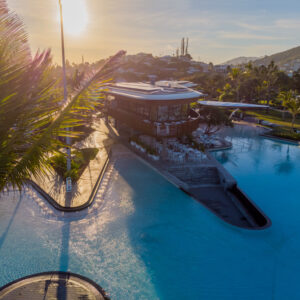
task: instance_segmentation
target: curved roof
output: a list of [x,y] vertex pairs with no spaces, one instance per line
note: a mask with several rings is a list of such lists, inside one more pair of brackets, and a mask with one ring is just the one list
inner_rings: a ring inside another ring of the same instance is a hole
[[124,96],[122,97],[131,98],[137,100],[163,101],[176,100],[197,100],[204,95],[200,92],[196,91],[186,87],[179,84],[173,85],[171,83],[167,85],[165,80],[162,84],[157,83],[153,84],[139,82],[135,82],[131,83],[127,82],[112,84],[107,85],[105,93],[113,95]]
[[238,109],[238,108],[245,109],[250,109],[259,108],[264,109],[270,107],[266,105],[260,105],[247,103],[231,102],[212,101],[199,101],[197,102],[201,105],[208,106],[220,107]]
[[188,88],[192,88],[197,86],[198,85],[194,83],[189,81],[169,81],[161,80],[163,81],[159,81],[155,82],[155,85],[168,87],[172,86],[170,87],[182,86]]

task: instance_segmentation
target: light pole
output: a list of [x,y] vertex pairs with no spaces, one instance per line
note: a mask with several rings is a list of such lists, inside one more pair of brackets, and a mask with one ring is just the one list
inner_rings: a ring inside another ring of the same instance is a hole
[[[66,71],[65,56],[64,37],[63,16],[63,11],[62,4],[61,0],[59,0],[60,16],[61,36],[62,57],[62,65],[63,75],[64,95],[64,103],[67,104],[68,100],[67,84],[66,77]],[[70,145],[71,143],[69,135],[66,139],[67,149],[67,171],[71,171],[71,150]],[[69,176],[66,181],[67,192],[71,192],[72,188],[72,184],[71,179]],[[66,129],[69,130],[69,128]]]

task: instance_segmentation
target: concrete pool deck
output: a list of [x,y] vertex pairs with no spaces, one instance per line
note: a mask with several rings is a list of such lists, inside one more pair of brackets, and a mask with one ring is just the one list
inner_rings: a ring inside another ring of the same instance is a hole
[[112,142],[113,142],[108,136],[110,131],[103,120],[99,120],[94,123],[95,131],[83,141],[74,145],[74,147],[83,148],[87,148],[91,147],[100,149],[97,156],[90,162],[77,182],[73,184],[72,192],[66,192],[66,185],[60,176],[54,172],[47,171],[45,175],[38,178],[33,178],[30,182],[33,188],[36,190],[52,204],[56,209],[64,211],[72,211],[81,210],[89,206],[93,201],[95,193],[107,166],[109,159],[109,154]]

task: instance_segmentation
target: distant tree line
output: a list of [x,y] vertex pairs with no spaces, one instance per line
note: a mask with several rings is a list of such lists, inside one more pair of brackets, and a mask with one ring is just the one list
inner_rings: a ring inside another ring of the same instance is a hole
[[227,73],[223,74],[212,71],[208,73],[198,73],[184,78],[199,84],[199,88],[208,94],[209,98],[222,101],[247,102],[260,103],[265,100],[266,104],[276,105],[280,105],[279,97],[279,93],[293,90],[300,94],[300,70],[294,73],[292,77],[281,71],[278,68],[272,61],[268,66],[255,66],[251,63],[249,63],[243,67],[228,67]]

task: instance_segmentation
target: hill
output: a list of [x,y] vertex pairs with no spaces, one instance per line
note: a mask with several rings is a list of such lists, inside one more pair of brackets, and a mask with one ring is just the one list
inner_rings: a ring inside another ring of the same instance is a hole
[[300,46],[294,48],[278,53],[268,56],[262,57],[264,58],[259,59],[254,62],[255,65],[268,65],[271,61],[275,61],[273,62],[280,67],[282,67],[286,64],[292,65],[296,63],[296,62],[300,63]]
[[235,66],[243,64],[245,64],[251,61],[255,61],[259,59],[259,57],[246,57],[242,56],[242,57],[235,58],[227,61],[228,62],[223,63],[223,65],[231,65]]

